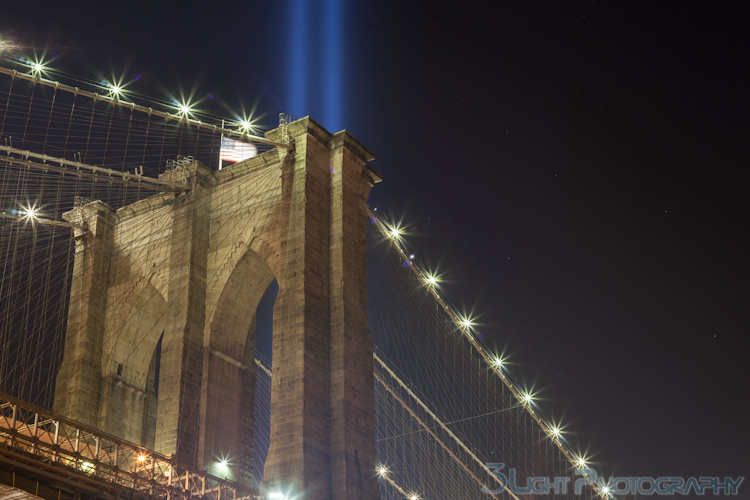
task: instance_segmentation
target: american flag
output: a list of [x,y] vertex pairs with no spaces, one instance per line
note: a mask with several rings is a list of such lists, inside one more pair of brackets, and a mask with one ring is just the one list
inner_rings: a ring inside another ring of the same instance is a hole
[[255,145],[247,142],[240,141],[225,137],[221,138],[220,160],[231,162],[239,162],[253,157],[257,155],[257,149]]

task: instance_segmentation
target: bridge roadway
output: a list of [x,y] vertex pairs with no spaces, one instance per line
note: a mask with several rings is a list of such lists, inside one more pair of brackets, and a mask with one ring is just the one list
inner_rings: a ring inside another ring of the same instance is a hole
[[37,407],[0,393],[0,499],[27,500],[39,497],[49,500],[100,499],[104,500],[129,499],[181,500],[190,498],[204,500],[257,500],[259,494],[252,488],[208,474],[193,472],[176,465],[171,458],[84,426]]

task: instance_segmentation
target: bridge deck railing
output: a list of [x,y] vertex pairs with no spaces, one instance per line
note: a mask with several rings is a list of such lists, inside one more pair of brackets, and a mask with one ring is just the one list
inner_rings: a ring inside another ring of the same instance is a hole
[[204,473],[194,472],[176,465],[172,458],[87,427],[11,397],[0,393],[0,451],[35,460],[69,475],[74,474],[83,479],[89,479],[135,490],[156,498],[175,499],[199,497],[205,500],[249,500],[258,498],[257,492],[249,487]]

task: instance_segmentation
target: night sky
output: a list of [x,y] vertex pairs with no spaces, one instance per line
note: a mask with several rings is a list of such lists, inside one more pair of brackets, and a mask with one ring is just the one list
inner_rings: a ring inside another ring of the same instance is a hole
[[[409,241],[419,261],[440,269],[451,282],[444,287],[453,302],[477,313],[485,343],[509,354],[515,372],[534,384],[541,396],[604,468],[619,475],[744,476],[750,472],[750,428],[747,424],[750,305],[747,185],[749,15],[737,2],[655,1],[587,2],[439,2],[343,1],[310,2],[303,17],[290,12],[304,0],[273,2],[187,2],[166,8],[151,2],[122,3],[121,7],[81,2],[5,2],[0,19],[0,35],[19,44],[24,54],[55,55],[53,66],[85,79],[111,75],[140,76],[133,90],[159,96],[159,89],[217,96],[208,106],[223,102],[232,109],[255,107],[268,129],[274,127],[278,112],[312,116],[332,132],[344,127],[377,154],[373,165],[386,179],[372,191],[371,205],[409,225]],[[341,77],[332,80],[329,62],[331,33],[340,33]],[[339,111],[331,108],[331,80],[340,87]],[[329,9],[339,2],[342,27],[336,32]],[[292,58],[299,40],[306,45],[303,65]]]

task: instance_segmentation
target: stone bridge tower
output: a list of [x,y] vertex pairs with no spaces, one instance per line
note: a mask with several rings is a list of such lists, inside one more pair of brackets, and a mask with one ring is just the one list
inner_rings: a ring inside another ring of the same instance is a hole
[[[76,233],[76,250],[64,360],[58,375],[54,408],[60,414],[176,458],[177,463],[246,483],[252,475],[255,384],[255,311],[271,280],[278,280],[279,292],[274,309],[271,445],[265,467],[264,494],[275,491],[312,500],[373,500],[380,497],[374,474],[373,379],[372,341],[367,322],[366,254],[367,197],[379,177],[367,164],[374,156],[345,130],[331,135],[309,117],[289,124],[294,151],[275,150],[215,172],[196,161],[185,168],[190,188],[185,193],[156,195],[115,211],[100,201],[67,212],[66,219],[87,224],[87,231]],[[270,139],[281,140],[280,129],[267,133]]]

